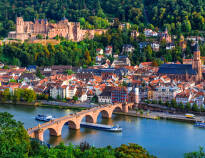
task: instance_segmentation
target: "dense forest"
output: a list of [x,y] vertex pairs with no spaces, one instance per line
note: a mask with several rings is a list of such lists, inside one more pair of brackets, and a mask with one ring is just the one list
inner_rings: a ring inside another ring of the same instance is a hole
[[83,28],[107,28],[109,25],[108,21],[111,22],[114,18],[118,18],[120,21],[127,22],[138,25],[141,29],[145,26],[149,26],[155,28],[161,28],[168,27],[169,31],[176,33],[181,31],[184,32],[190,32],[193,30],[205,31],[205,2],[202,0],[88,0],[90,1],[82,0],[0,0],[0,36],[3,37],[7,36],[8,31],[15,29],[15,20],[17,16],[23,16],[25,20],[33,20],[37,18],[47,18],[49,21],[54,22],[60,20],[65,16],[71,21],[80,21]]
[[164,26],[174,33],[183,32],[190,32],[193,30],[197,30],[201,31],[201,30],[205,31],[205,1],[201,0],[145,0],[146,11],[148,15],[149,22],[156,26],[160,28]]

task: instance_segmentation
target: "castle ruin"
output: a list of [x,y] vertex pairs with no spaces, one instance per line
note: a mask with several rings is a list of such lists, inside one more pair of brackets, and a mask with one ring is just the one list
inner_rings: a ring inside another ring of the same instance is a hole
[[26,21],[21,17],[17,17],[16,22],[16,31],[9,32],[8,37],[9,38],[14,39],[18,39],[23,41],[28,39],[31,40],[35,40],[37,37],[37,35],[41,35],[44,37],[42,38],[47,38],[51,39],[57,36],[63,37],[69,40],[75,41],[77,42],[87,38],[91,39],[94,38],[95,34],[102,35],[100,34],[106,33],[107,30],[105,29],[85,30],[87,29],[84,30],[80,28],[80,23],[78,22],[69,22],[68,19],[64,18],[60,21],[58,23],[52,24],[54,23],[49,23],[47,19],[35,20],[34,22],[30,21]]

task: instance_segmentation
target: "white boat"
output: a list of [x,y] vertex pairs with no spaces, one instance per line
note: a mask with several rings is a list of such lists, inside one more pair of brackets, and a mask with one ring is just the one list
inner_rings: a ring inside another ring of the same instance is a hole
[[43,121],[47,122],[51,120],[56,119],[51,115],[41,115],[39,114],[34,118],[39,121]]

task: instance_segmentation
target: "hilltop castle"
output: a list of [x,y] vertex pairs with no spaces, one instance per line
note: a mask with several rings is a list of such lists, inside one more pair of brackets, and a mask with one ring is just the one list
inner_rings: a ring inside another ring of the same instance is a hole
[[37,35],[41,35],[45,38],[49,38],[51,39],[57,36],[60,36],[73,41],[80,41],[86,38],[87,37],[91,39],[93,38],[95,34],[99,34],[100,35],[106,32],[108,30],[103,29],[91,30],[82,30],[80,27],[80,23],[78,22],[69,22],[68,19],[64,18],[60,21],[58,23],[52,24],[54,23],[49,23],[47,19],[35,20],[35,22],[30,21],[26,21],[21,17],[17,17],[16,22],[16,31],[9,32],[8,37],[8,38],[17,39],[24,41],[24,40],[29,39],[33,40],[36,39]]

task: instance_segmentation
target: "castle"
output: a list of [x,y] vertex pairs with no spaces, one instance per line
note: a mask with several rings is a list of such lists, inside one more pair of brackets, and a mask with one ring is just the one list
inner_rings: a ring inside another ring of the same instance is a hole
[[159,69],[158,73],[162,75],[166,74],[168,76],[173,79],[178,79],[186,81],[190,81],[190,80],[198,82],[201,82],[203,80],[202,71],[202,64],[200,56],[200,51],[198,43],[195,44],[193,55],[194,53],[194,57],[191,64],[162,64],[159,68]]
[[18,39],[23,41],[28,39],[32,40],[36,40],[37,35],[41,35],[45,38],[47,38],[51,39],[57,36],[63,37],[69,40],[76,41],[80,41],[88,37],[89,39],[93,38],[95,34],[102,35],[100,34],[106,33],[107,30],[105,29],[88,30],[84,30],[80,28],[80,23],[78,22],[69,22],[65,17],[60,21],[58,23],[52,24],[54,23],[49,23],[47,19],[35,20],[34,22],[30,21],[26,21],[21,17],[17,17],[16,22],[16,31],[9,32],[8,37],[9,38],[14,39]]

